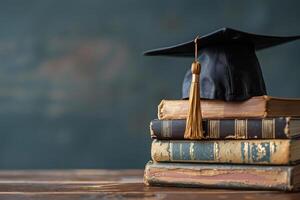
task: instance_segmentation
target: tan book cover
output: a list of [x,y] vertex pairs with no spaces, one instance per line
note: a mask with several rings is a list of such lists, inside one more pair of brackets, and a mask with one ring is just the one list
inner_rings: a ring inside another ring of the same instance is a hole
[[[300,116],[300,99],[279,98],[267,96],[256,96],[258,97],[253,97],[245,101],[237,102],[229,102],[218,100],[201,100],[202,117],[205,119],[211,119],[234,118],[255,118],[278,117],[278,116],[285,117],[295,117]],[[188,112],[188,100],[162,100],[158,107],[158,118],[163,120],[180,119],[186,119]]]
[[145,185],[158,186],[194,187],[207,188],[238,189],[272,190],[295,191],[299,191],[300,187],[300,166],[283,166],[235,165],[200,164],[176,163],[157,163],[150,161],[146,166],[144,176]]

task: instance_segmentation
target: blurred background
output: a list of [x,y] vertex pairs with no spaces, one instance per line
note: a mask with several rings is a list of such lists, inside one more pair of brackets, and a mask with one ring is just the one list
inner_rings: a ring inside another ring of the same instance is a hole
[[[190,68],[191,59],[143,57],[142,52],[148,49],[171,45],[193,39],[198,34],[202,35],[223,27],[230,27],[254,33],[276,35],[287,35],[300,34],[300,1],[290,1],[284,4],[282,0],[274,1],[218,1],[214,0],[200,1],[176,1],[172,0],[158,1],[134,0],[121,1],[77,0],[23,0],[0,1],[0,169],[73,168],[143,168],[145,163],[150,159],[150,149],[149,122],[156,117],[157,106],[161,99],[178,99],[181,95],[181,85],[185,71]],[[263,72],[269,95],[287,97],[300,97],[300,41],[257,52]]]

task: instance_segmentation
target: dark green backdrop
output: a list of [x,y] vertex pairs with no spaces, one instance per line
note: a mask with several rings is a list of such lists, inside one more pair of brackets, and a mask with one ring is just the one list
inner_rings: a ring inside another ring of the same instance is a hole
[[[133,1],[65,0],[36,0],[16,1],[0,1],[0,168],[142,168],[150,156],[149,121],[156,117],[156,107],[162,98],[175,99],[180,97],[181,84],[184,72],[190,67],[191,59],[147,58],[141,56],[141,52],[147,49],[170,45],[192,39],[197,34],[204,34],[225,26],[263,34],[283,35],[300,34],[300,1],[225,1],[176,1],[172,0],[158,1],[137,0]],[[300,41],[258,53],[269,94],[275,96],[300,97]]]

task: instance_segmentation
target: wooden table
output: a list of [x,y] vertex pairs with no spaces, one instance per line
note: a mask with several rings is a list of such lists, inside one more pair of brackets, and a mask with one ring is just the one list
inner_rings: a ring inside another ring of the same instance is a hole
[[181,199],[185,200],[194,199],[218,199],[222,200],[229,199],[245,199],[249,200],[254,199],[269,199],[276,200],[295,199],[300,200],[300,193],[288,193],[265,191],[249,191],[227,190],[219,190],[192,188],[158,187],[150,187],[144,186],[142,178],[143,174],[143,170],[58,170],[54,171],[32,170],[30,171],[0,171],[0,199],[5,199],[9,200],[16,199],[54,199],[58,200],[63,199],[70,199],[74,200],[81,199],[145,199],[149,200],[154,199]]

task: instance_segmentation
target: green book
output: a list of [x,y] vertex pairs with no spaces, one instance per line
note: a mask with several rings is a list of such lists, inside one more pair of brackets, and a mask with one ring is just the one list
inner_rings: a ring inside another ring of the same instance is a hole
[[300,160],[300,140],[277,139],[271,139],[269,140],[193,140],[154,140],[152,144],[151,155],[153,160],[159,162],[182,162],[205,163],[223,163],[246,164],[284,165],[295,164]]
[[300,165],[294,166],[265,166],[243,165],[237,165],[203,164],[173,163],[157,163],[149,161],[146,166],[144,176],[144,181],[147,185],[154,186],[166,186],[189,187],[214,188],[227,189],[237,189],[270,190],[295,191],[299,191],[300,187]]

